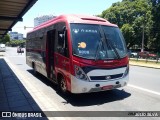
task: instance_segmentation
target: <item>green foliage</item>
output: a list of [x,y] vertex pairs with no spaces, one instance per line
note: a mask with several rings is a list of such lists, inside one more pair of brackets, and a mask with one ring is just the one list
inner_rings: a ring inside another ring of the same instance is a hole
[[18,46],[22,45],[20,46],[24,46],[26,42],[26,40],[10,40],[12,41],[5,43],[9,46],[13,46],[12,47]]
[[152,5],[153,5],[152,9],[153,19],[154,24],[153,25],[152,31],[153,43],[152,41],[151,46],[159,50],[160,53],[160,21],[159,23],[160,19],[160,11],[159,13],[160,9],[160,0],[152,0]]
[[[118,2],[113,4],[112,5],[109,9],[104,10],[101,15],[97,15],[99,16],[106,19],[112,23],[113,23],[117,24],[120,28],[126,40],[127,46],[129,48],[134,47],[132,46],[137,45],[140,49],[141,47],[143,29],[144,31],[144,42],[145,46],[144,47],[148,49],[160,49],[160,22],[159,23],[160,17],[160,11],[159,13],[160,7],[160,0],[122,0],[122,2]],[[157,32],[156,32],[158,28],[159,31]],[[154,29],[156,31],[153,31],[153,27]]]
[[135,32],[133,28],[130,24],[124,24],[121,29],[123,33],[123,34],[125,37],[128,48],[129,47],[134,44],[135,44],[134,37],[135,39]]
[[3,37],[5,38],[0,39],[0,43],[7,44],[5,43],[10,42],[10,36],[8,34]]

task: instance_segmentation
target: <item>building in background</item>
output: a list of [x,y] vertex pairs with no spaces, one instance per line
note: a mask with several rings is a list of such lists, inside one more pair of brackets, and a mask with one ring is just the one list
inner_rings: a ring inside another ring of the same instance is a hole
[[34,18],[34,27],[35,27],[43,23],[56,17],[57,16],[51,15],[45,15],[38,17]]
[[23,40],[23,34],[22,33],[18,33],[18,40]]
[[14,32],[9,32],[10,39],[13,40],[23,40],[23,34],[22,33]]

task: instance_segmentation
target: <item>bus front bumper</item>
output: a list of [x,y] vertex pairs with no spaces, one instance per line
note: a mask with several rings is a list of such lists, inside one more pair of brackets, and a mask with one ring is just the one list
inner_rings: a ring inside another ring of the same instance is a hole
[[127,85],[129,79],[129,75],[126,76],[120,79],[118,79],[107,81],[93,81],[95,82],[90,81],[86,81],[78,79],[74,76],[71,76],[71,93],[85,93],[96,92],[110,90],[122,87]]

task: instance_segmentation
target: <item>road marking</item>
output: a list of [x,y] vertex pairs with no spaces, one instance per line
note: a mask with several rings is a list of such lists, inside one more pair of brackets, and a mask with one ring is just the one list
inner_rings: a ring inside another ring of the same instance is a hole
[[139,87],[134,85],[128,84],[127,86],[141,90],[147,92],[157,95],[160,95],[160,93],[158,92],[153,91],[148,89]]

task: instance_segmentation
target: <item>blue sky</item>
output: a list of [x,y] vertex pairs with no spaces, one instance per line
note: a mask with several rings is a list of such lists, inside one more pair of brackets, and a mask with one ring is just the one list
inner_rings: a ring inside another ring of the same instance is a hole
[[113,2],[114,3],[122,0],[67,0],[69,1],[63,0],[38,0],[35,4],[23,17],[23,22],[18,22],[12,29],[12,31],[22,33],[24,34],[24,37],[26,37],[26,33],[32,29],[33,28],[28,28],[25,30],[24,31],[24,26],[31,27],[35,26],[34,25],[34,18],[39,16],[46,15],[55,15],[57,16],[63,14],[79,14],[94,15],[101,14],[103,10],[105,10],[111,6]]

